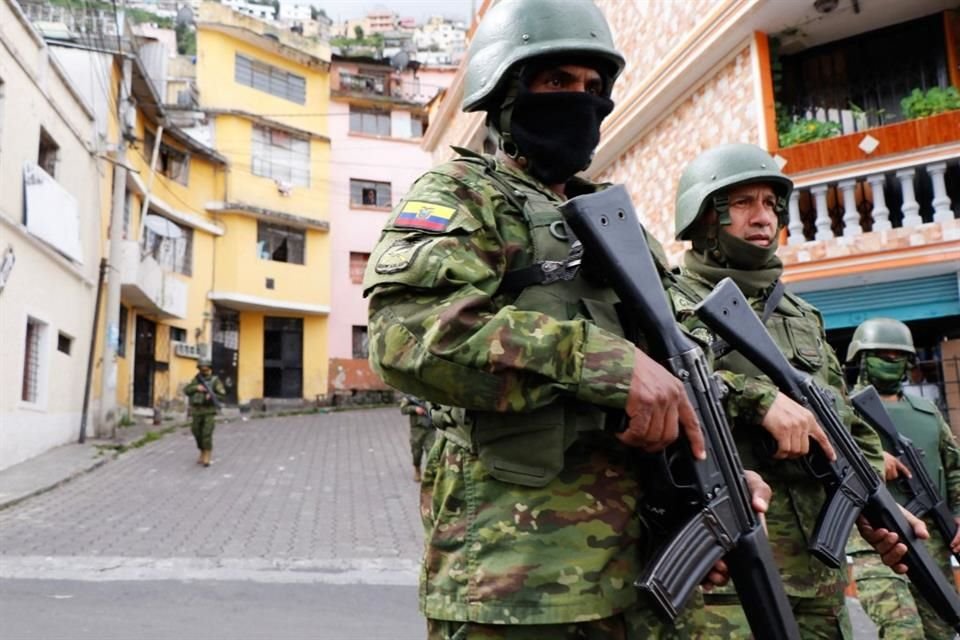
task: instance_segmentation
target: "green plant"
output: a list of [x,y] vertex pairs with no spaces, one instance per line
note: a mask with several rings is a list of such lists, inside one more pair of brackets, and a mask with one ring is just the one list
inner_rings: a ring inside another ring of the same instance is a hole
[[822,121],[814,119],[803,118],[794,120],[787,125],[779,129],[779,144],[780,148],[836,136],[841,133],[841,127],[839,123],[830,121]]
[[125,412],[120,418],[119,423],[118,423],[120,427],[128,427],[137,424],[130,414]]
[[916,88],[900,102],[904,117],[908,119],[920,118],[960,108],[960,94],[956,87],[951,86],[947,88],[935,87],[924,92]]

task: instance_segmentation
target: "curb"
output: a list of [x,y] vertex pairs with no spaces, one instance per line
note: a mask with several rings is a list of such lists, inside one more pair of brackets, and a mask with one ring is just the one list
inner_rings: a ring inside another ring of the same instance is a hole
[[29,499],[47,492],[64,485],[79,477],[88,473],[107,463],[109,459],[105,457],[96,459],[88,466],[73,472],[65,477],[54,482],[27,492],[21,495],[5,500],[0,499],[0,511],[4,510]]

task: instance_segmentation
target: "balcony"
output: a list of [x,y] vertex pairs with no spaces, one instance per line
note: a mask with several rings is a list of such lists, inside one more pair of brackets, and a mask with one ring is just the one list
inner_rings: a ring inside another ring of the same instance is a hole
[[122,299],[130,304],[162,319],[185,318],[187,313],[187,285],[172,274],[164,270],[150,254],[142,258],[139,244],[134,241],[123,241],[121,248],[121,257],[119,267]]

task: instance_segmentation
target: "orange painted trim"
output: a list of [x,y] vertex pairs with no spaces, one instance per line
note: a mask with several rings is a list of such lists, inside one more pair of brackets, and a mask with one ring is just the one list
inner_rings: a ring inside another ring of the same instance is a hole
[[785,266],[783,278],[785,282],[799,282],[857,275],[864,273],[936,264],[960,262],[960,241],[953,241],[940,246],[935,253],[920,253],[929,247],[913,247],[890,251],[868,253],[821,260],[809,263],[796,263]]
[[772,63],[770,53],[769,39],[766,33],[755,31],[753,36],[760,68],[761,92],[761,98],[763,106],[763,111],[761,115],[767,142],[767,149],[772,153],[778,151],[779,147],[776,118],[775,100],[772,69]]
[[960,59],[958,59],[958,40],[960,28],[960,13],[956,10],[946,10],[943,12],[944,22],[944,31],[949,73],[952,86],[960,87]]

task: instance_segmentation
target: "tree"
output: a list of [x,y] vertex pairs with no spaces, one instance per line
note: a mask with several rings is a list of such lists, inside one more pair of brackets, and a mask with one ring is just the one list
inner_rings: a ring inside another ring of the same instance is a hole
[[357,40],[362,41],[364,38],[364,31],[361,25],[356,25],[354,29],[354,32]]

